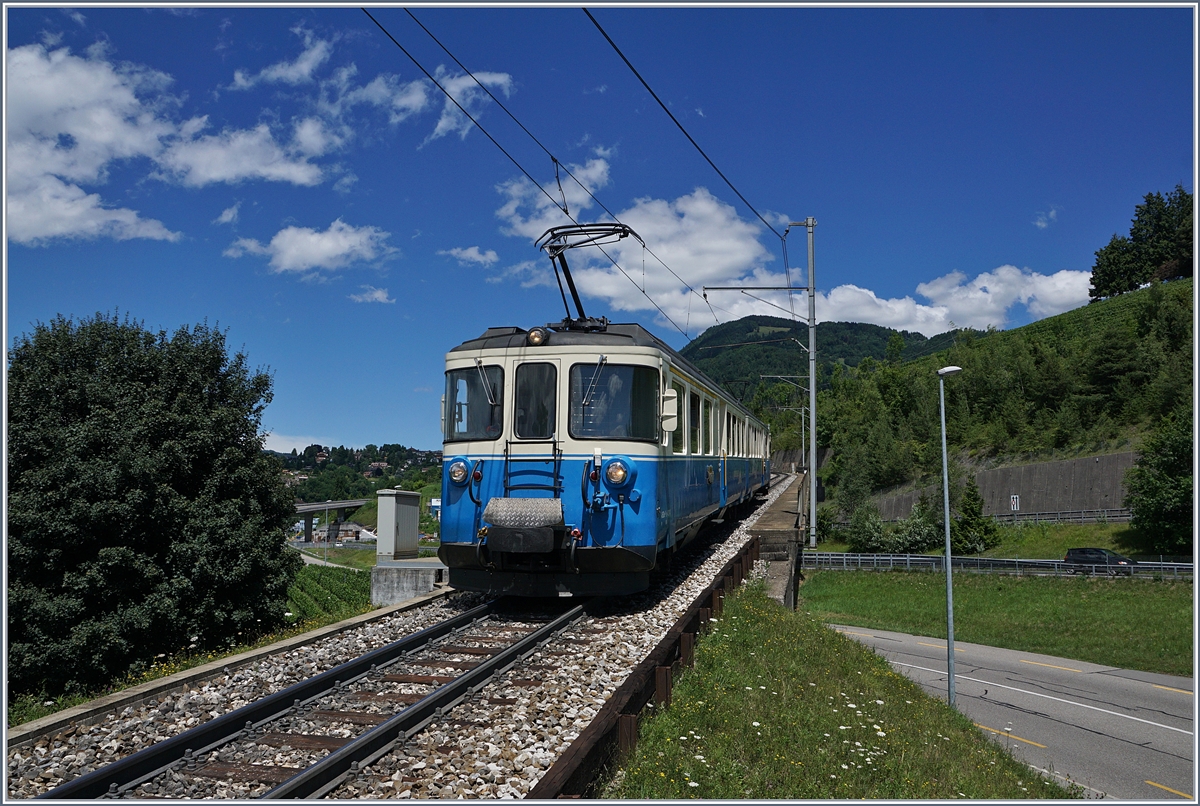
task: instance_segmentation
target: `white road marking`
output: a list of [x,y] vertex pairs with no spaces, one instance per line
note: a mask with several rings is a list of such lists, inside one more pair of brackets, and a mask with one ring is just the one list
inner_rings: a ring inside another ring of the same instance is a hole
[[[1182,729],[1175,727],[1089,705],[1036,692],[1021,689],[963,675],[956,674],[954,678],[966,680],[1013,691],[1037,697],[1045,698],[1066,704],[1100,712],[1114,716],[1189,735],[1194,735],[1193,731]],[[903,666],[939,674],[946,674],[945,670],[934,669],[893,661],[894,665]]]

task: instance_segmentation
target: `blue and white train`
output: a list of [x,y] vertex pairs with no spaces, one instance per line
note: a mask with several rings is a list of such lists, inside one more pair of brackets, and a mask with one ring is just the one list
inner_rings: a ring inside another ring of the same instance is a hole
[[459,589],[525,596],[619,595],[647,589],[651,571],[695,537],[701,526],[768,487],[770,444],[768,428],[673,349],[637,324],[614,324],[585,317],[567,273],[581,317],[541,328],[496,327],[452,349],[447,355],[442,415],[444,444],[440,558],[449,568],[450,584]]

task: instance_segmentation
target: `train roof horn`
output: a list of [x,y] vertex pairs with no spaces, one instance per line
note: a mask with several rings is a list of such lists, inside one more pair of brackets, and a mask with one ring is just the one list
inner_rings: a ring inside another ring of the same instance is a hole
[[[561,226],[548,229],[534,244],[546,252],[554,267],[567,315],[560,325],[547,325],[556,329],[579,330],[604,330],[608,324],[607,318],[596,319],[586,316],[566,259],[565,252],[570,249],[587,246],[600,246],[632,236],[644,247],[645,243],[638,234],[627,225],[616,223],[596,223]],[[578,314],[578,318],[572,318],[562,283],[564,275]]]

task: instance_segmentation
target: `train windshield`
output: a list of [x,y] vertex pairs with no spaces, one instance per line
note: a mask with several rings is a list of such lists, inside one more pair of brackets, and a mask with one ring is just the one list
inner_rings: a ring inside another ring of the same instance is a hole
[[659,372],[654,367],[609,364],[602,359],[598,364],[573,364],[570,373],[570,433],[572,437],[586,439],[622,439],[658,441]]
[[487,439],[492,440],[498,439],[502,432],[504,372],[500,366],[478,366],[447,371],[444,418],[445,442]]
[[553,363],[524,363],[517,367],[515,378],[515,431],[518,438],[527,439],[548,439],[554,436],[556,420],[557,378],[557,369]]

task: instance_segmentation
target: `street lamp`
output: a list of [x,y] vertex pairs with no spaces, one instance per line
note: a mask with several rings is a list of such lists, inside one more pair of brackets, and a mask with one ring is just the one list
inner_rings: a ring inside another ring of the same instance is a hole
[[330,534],[330,526],[328,516],[329,504],[331,503],[331,499],[326,501],[325,515],[326,537],[325,535],[324,556],[325,564],[328,565],[328,546]]
[[955,683],[953,607],[949,493],[944,384],[945,377],[957,374],[963,370],[959,366],[948,366],[938,370],[939,382],[943,473],[944,523],[945,531],[945,558],[947,617],[948,701],[950,707],[955,708]]

